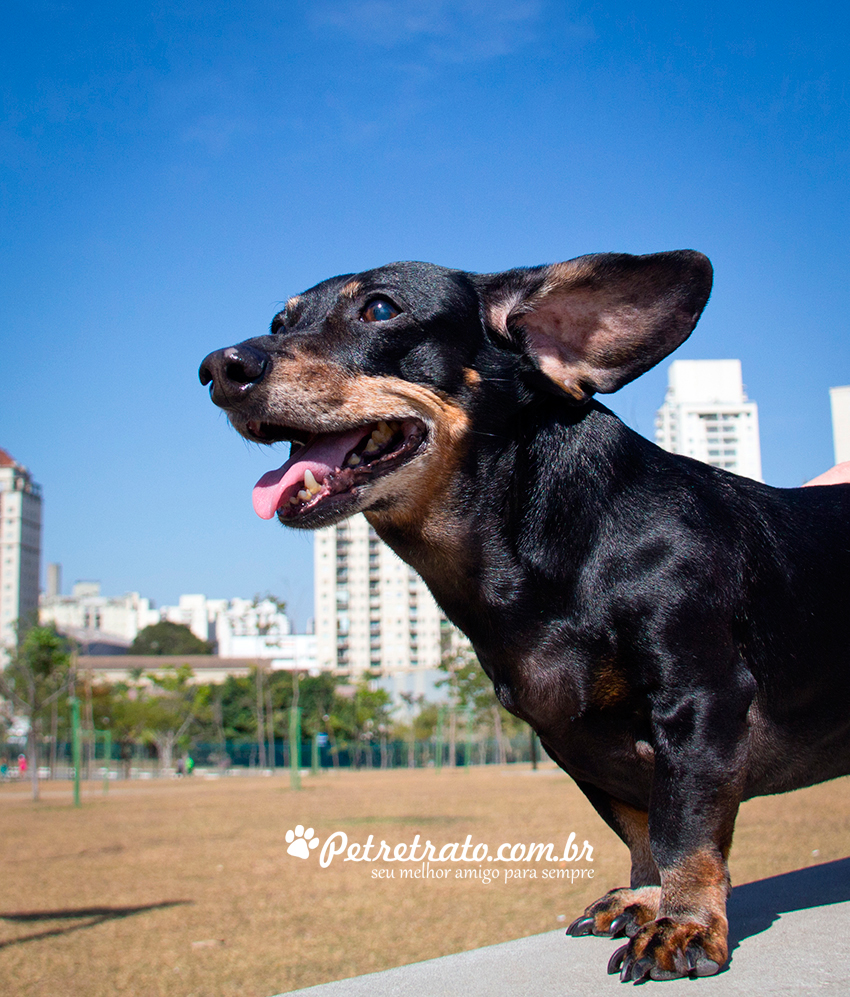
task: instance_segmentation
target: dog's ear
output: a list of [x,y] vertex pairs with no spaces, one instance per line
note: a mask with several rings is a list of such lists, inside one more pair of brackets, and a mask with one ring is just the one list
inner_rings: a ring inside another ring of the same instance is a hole
[[712,266],[705,256],[692,250],[637,256],[625,254],[594,254],[543,267],[477,276],[476,281],[483,298],[489,325],[498,333],[514,340],[521,329],[524,347],[539,370],[576,400],[583,400],[595,392],[613,392],[662,360],[688,337],[708,300],[712,283]]

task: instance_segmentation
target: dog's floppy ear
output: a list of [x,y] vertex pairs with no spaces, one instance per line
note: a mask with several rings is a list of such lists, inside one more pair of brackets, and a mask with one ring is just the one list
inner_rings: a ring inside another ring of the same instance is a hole
[[708,299],[712,283],[712,267],[707,257],[697,252],[688,250],[637,256],[626,254],[594,254],[543,267],[477,276],[476,280],[484,301],[488,324],[498,333],[513,339],[521,329],[525,348],[540,371],[576,400],[583,400],[595,392],[611,393],[655,365],[689,337]]

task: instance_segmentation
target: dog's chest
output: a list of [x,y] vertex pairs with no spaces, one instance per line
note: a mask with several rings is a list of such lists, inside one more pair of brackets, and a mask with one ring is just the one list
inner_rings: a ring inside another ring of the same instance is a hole
[[574,778],[592,783],[610,792],[617,790],[623,799],[643,800],[649,790],[654,764],[654,753],[646,708],[624,674],[610,658],[594,659],[577,651],[548,656],[538,648],[535,653],[476,647],[479,659],[493,683],[497,696],[504,707],[527,722],[537,732],[550,755]]

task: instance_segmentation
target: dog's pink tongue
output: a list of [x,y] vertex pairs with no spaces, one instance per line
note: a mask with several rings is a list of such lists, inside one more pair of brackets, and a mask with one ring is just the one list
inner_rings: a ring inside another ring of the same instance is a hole
[[301,449],[282,466],[263,475],[253,488],[253,507],[258,516],[264,519],[272,519],[279,508],[287,502],[291,496],[304,487],[304,473],[309,469],[320,485],[335,468],[341,467],[347,455],[368,431],[361,428],[342,434],[329,434],[320,437],[311,444]]

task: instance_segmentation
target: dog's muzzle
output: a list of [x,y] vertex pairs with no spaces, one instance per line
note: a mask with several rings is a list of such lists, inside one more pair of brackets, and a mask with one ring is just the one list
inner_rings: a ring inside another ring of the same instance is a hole
[[199,368],[199,378],[203,385],[210,384],[210,395],[213,402],[223,408],[231,407],[242,401],[262,380],[270,364],[270,357],[261,350],[246,344],[242,344],[215,351],[207,356]]

